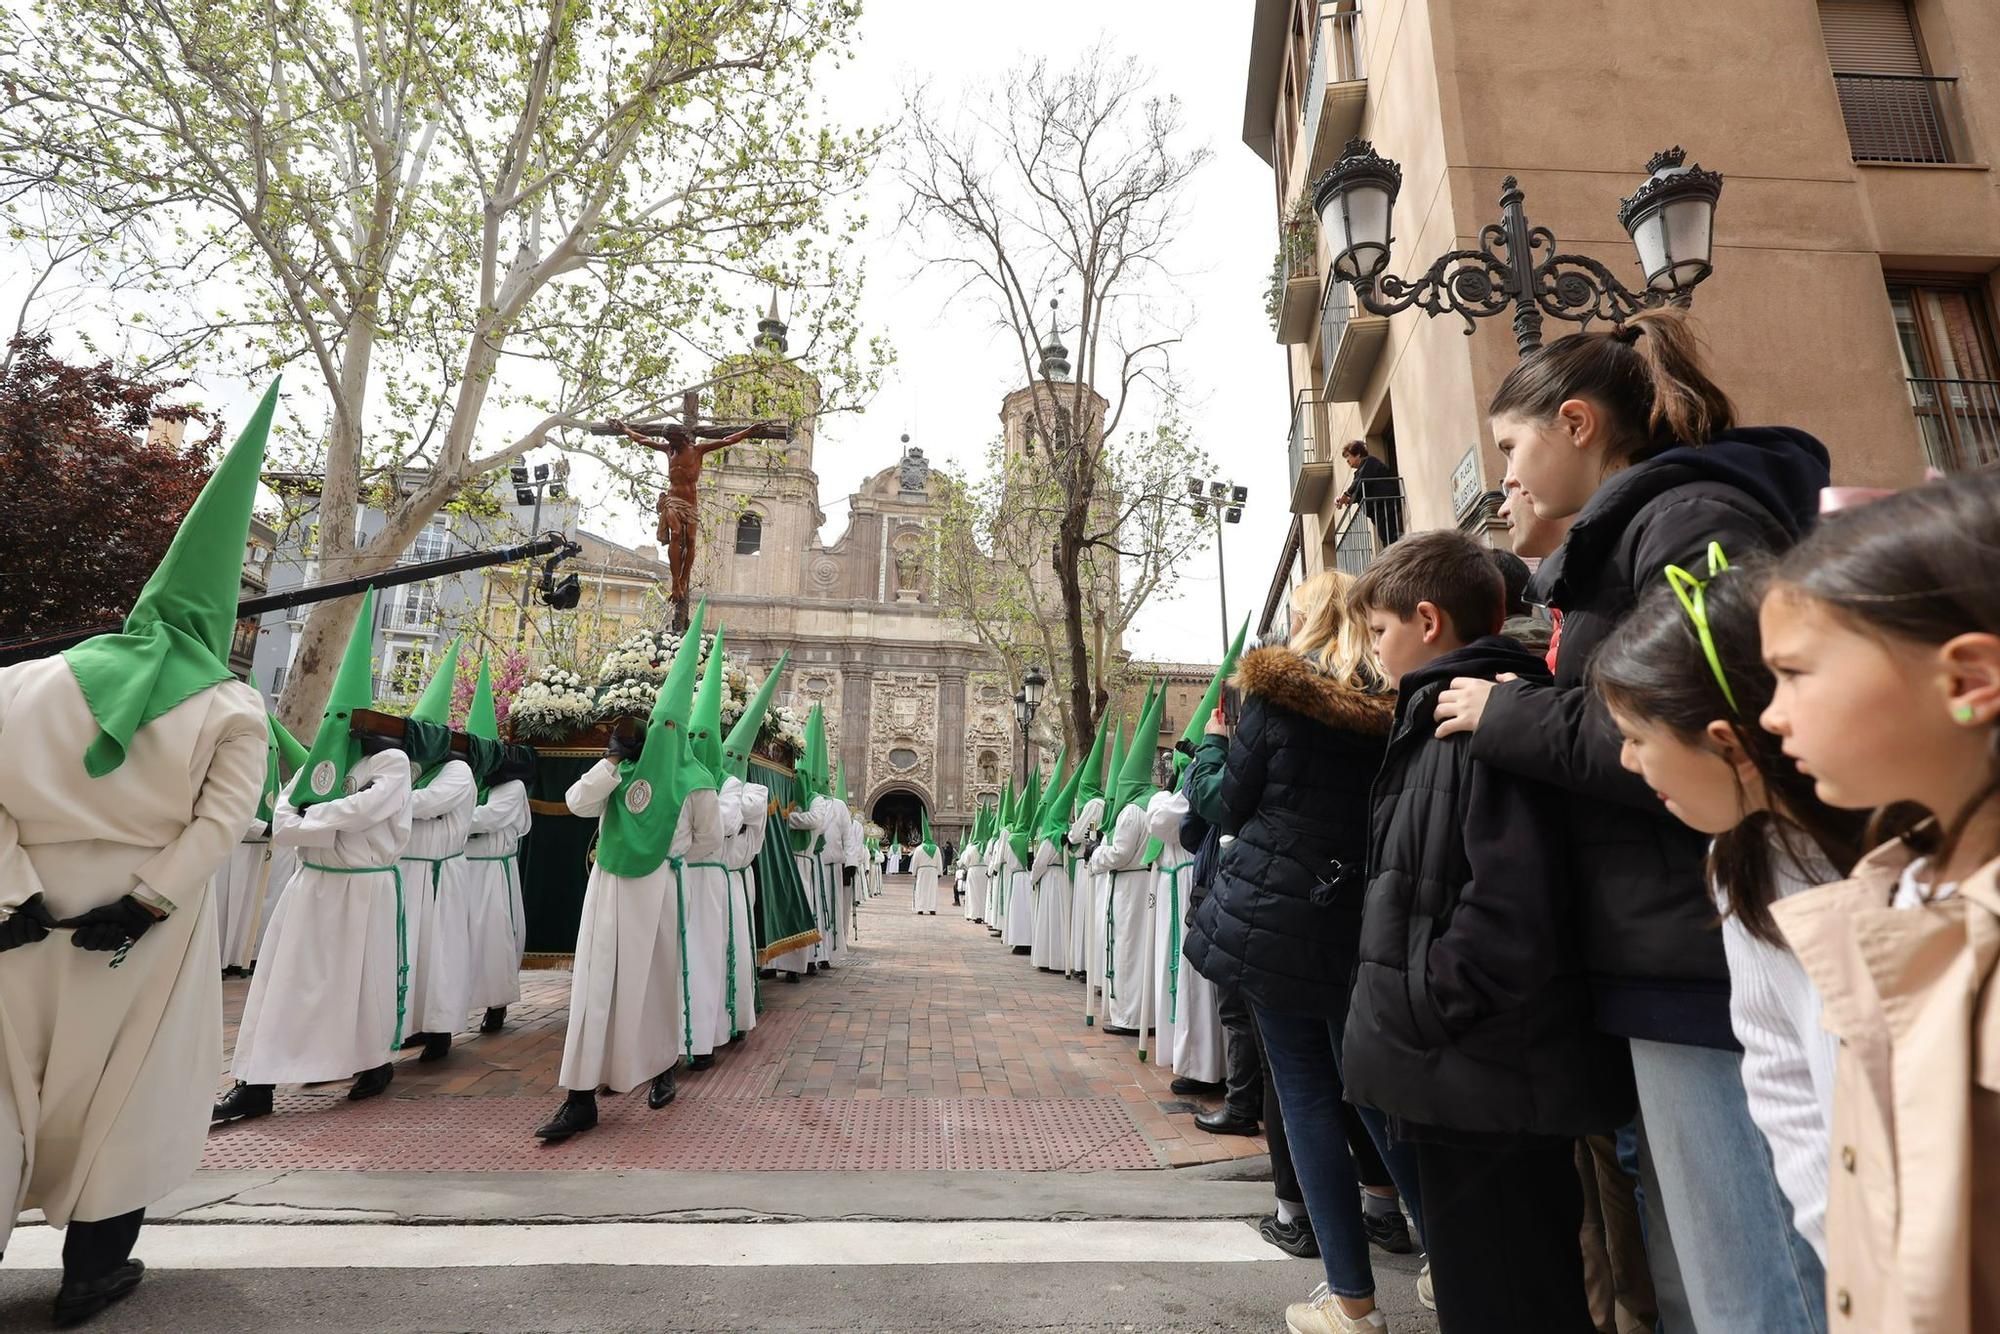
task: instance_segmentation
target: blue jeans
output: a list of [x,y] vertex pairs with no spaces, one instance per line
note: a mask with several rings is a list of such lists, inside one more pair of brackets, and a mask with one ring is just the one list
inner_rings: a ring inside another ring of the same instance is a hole
[[1777,1183],[1768,1145],[1750,1117],[1740,1071],[1741,1053],[1633,1038],[1630,1045],[1641,1110],[1646,1193],[1663,1208],[1694,1328],[1700,1331],[1757,1331],[1761,1334],[1819,1334],[1826,1329],[1823,1268],[1809,1244],[1793,1229],[1789,1204]]
[[[1278,1095],[1294,1167],[1321,1253],[1329,1288],[1339,1296],[1358,1299],[1372,1296],[1374,1288],[1367,1235],[1361,1224],[1360,1183],[1340,1124],[1344,1092],[1339,1063],[1339,1044],[1346,1018],[1281,1013],[1253,1005],[1273,1085]],[[1385,1119],[1372,1109],[1358,1108],[1362,1118],[1422,1236],[1422,1218],[1415,1154],[1408,1144],[1390,1144]]]

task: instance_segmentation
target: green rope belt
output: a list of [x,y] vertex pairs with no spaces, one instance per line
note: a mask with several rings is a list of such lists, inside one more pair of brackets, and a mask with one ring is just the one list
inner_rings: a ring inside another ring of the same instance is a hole
[[1178,977],[1181,954],[1181,918],[1178,882],[1182,873],[1192,869],[1193,865],[1191,861],[1163,871],[1168,878],[1170,902],[1170,952],[1168,964],[1170,1010],[1169,1022],[1177,1022]]
[[407,928],[403,892],[403,879],[398,865],[371,867],[336,867],[301,860],[304,868],[332,874],[359,875],[388,873],[394,877],[396,896],[397,922],[397,999],[395,1031],[390,1050],[398,1050],[404,1037],[409,966],[407,946]]
[[[725,928],[727,932],[727,962],[729,985],[727,1003],[731,1021],[731,1031],[734,1032],[735,1010],[734,987],[734,969],[735,947],[732,909],[725,893]],[[684,863],[690,869],[716,869],[723,873],[726,884],[732,869],[723,862],[703,861]],[[685,957],[686,947],[683,929],[683,965],[684,977],[686,972]]]
[[683,875],[684,862],[676,857],[671,862],[675,876],[677,907],[677,931],[683,999],[683,1051],[692,1057],[691,988],[689,974],[686,927],[685,894]]
[[446,862],[463,857],[463,851],[436,858],[406,855],[398,860],[428,863],[431,867],[431,886],[434,898],[441,887],[441,867]]

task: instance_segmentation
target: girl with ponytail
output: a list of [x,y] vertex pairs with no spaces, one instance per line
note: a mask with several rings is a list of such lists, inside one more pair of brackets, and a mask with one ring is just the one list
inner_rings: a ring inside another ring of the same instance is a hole
[[1714,542],[1734,561],[1791,547],[1815,520],[1819,492],[1829,481],[1826,450],[1795,428],[1740,426],[1728,396],[1707,373],[1684,313],[1670,309],[1639,314],[1616,331],[1569,334],[1523,360],[1502,382],[1488,407],[1492,434],[1539,518],[1572,521],[1567,538],[1537,571],[1535,598],[1561,611],[1553,685],[1455,680],[1436,706],[1440,735],[1468,731],[1476,760],[1572,792],[1574,865],[1584,888],[1580,922],[1598,1028],[1629,1039],[1647,1152],[1641,1156],[1646,1200],[1668,1226],[1650,1228],[1649,1247],[1672,1245],[1685,1290],[1685,1309],[1672,1309],[1673,1284],[1661,1284],[1662,1314],[1673,1327],[1779,1332],[1817,1330],[1816,1276],[1789,1244],[1794,1230],[1767,1148],[1749,1112],[1729,1010],[1729,974],[1704,871],[1707,838],[1674,819],[1643,780],[1621,768],[1619,735],[1586,682],[1592,658],[1643,597],[1665,583],[1668,566],[1701,572]]

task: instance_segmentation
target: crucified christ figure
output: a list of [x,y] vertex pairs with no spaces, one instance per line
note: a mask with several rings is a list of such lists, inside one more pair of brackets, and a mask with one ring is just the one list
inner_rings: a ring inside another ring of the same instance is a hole
[[704,459],[708,454],[765,432],[773,424],[760,422],[726,436],[710,440],[697,439],[693,431],[679,423],[651,429],[657,434],[645,434],[617,422],[617,428],[630,442],[667,455],[668,483],[659,496],[657,538],[665,554],[670,573],[672,599],[679,615],[684,615],[696,545],[698,515],[697,490]]

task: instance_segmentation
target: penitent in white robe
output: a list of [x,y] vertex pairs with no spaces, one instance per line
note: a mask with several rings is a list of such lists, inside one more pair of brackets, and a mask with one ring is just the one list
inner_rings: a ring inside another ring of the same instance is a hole
[[997,936],[1002,934],[1006,904],[1007,883],[1005,853],[1006,838],[1004,833],[996,833],[985,852],[985,865],[987,873],[987,898],[984,919],[990,934]]
[[1217,989],[1185,960],[1182,951],[1195,861],[1179,842],[1180,826],[1189,809],[1188,797],[1178,792],[1159,792],[1151,798],[1148,808],[1148,833],[1163,846],[1155,865],[1156,877],[1154,935],[1154,1012],[1160,1039],[1157,1045],[1176,1075],[1212,1083],[1222,1081],[1226,1069]]
[[1141,996],[1149,971],[1144,946],[1144,914],[1150,910],[1154,878],[1151,866],[1143,862],[1148,824],[1145,810],[1135,804],[1119,811],[1111,834],[1091,858],[1092,868],[1109,878],[1107,918],[1104,928],[1106,1023],[1107,1027],[1137,1028]]
[[964,917],[968,921],[983,921],[987,906],[988,888],[985,861],[985,849],[979,845],[969,845],[962,855],[960,866]]
[[703,789],[689,794],[681,810],[680,825],[688,831],[686,846],[679,856],[684,996],[687,1012],[682,1051],[687,1056],[708,1055],[727,1040],[726,1021],[727,962],[730,938],[729,869],[724,857],[726,837],[718,789]]
[[0,955],[0,1251],[22,1208],[41,1208],[52,1225],[108,1219],[152,1204],[185,1182],[200,1162],[221,1059],[221,999],[215,914],[208,887],[259,803],[270,740],[261,699],[245,685],[231,680],[201,691],[135,732],[123,765],[99,779],[87,776],[82,757],[99,730],[64,659],[49,656],[0,671],[0,859],[0,915],[40,892],[52,917],[66,919],[133,893],[172,910],[135,944],[119,968],[110,967],[113,954],[75,949],[66,930]]
[[477,786],[468,764],[456,759],[444,761],[431,783],[411,794],[411,833],[400,862],[407,895],[421,919],[413,934],[412,975],[413,1016],[410,1031],[449,1034],[465,1026],[471,1004],[473,930],[469,865],[463,860],[477,803]]
[[246,968],[254,960],[266,916],[265,905],[282,887],[282,882],[271,884],[273,871],[268,823],[254,815],[246,823],[242,837],[211,881],[210,896],[215,906],[221,968]]
[[770,791],[763,785],[732,778],[726,779],[719,796],[719,812],[725,827],[732,830],[726,839],[722,859],[729,868],[731,931],[723,1010],[718,1031],[719,1044],[756,1026],[756,951],[754,917],[757,889],[755,862],[764,844]]
[[1066,972],[1069,966],[1069,939],[1071,927],[1071,882],[1062,852],[1055,840],[1043,838],[1036,845],[1029,875],[1034,886],[1035,916],[1031,960],[1035,967],[1049,971]]
[[232,1064],[236,1079],[252,1084],[304,1083],[339,1079],[385,1064],[414,1021],[408,927],[414,916],[414,896],[397,866],[410,830],[410,763],[400,750],[363,757],[349,772],[349,795],[297,810],[284,795],[273,812],[273,842],[299,849],[300,863],[278,906],[245,1005]]
[[828,816],[829,799],[820,797],[814,799],[807,808],[794,810],[785,817],[789,830],[807,833],[805,851],[794,851],[793,860],[817,930],[822,937],[818,943],[779,955],[771,961],[771,966],[782,972],[804,973],[806,964],[824,960],[830,947],[832,925],[829,915],[830,900],[826,894],[821,871],[822,864],[815,850],[824,844],[821,828]]
[[1006,839],[1003,855],[1007,884],[1007,895],[1002,926],[1004,943],[1008,948],[1031,947],[1033,942],[1035,917],[1035,901],[1029,876],[1029,867],[1015,853],[1011,839]]
[[941,861],[938,853],[928,851],[919,844],[912,853],[912,865],[914,873],[913,906],[915,912],[935,915],[939,899],[939,878]]
[[[558,1083],[565,1089],[627,1092],[677,1064],[684,1028],[676,879],[671,860],[643,877],[615,876],[594,863],[588,880],[575,951],[567,1027]],[[583,774],[567,791],[564,802],[574,815],[598,818],[619,786],[618,765],[607,758]],[[689,822],[681,820],[669,856],[683,852]]]
[[494,785],[473,812],[466,851],[467,897],[471,937],[469,995],[471,1010],[483,1010],[515,1004],[520,998],[521,937],[517,921],[520,901],[519,845],[532,825],[525,785],[517,779]]
[[1073,972],[1083,973],[1094,986],[1100,969],[1096,961],[1101,957],[1103,905],[1099,900],[1101,878],[1091,871],[1083,855],[1084,848],[1102,816],[1103,798],[1090,798],[1079,810],[1065,839],[1072,881],[1071,967]]

